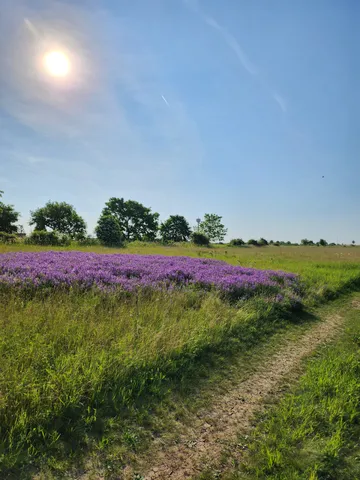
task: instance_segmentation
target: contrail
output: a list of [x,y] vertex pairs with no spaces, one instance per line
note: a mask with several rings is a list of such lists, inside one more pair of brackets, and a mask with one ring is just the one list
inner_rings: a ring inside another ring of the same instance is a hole
[[30,32],[31,33],[36,37],[40,36],[36,28],[32,22],[27,18],[24,18],[24,22],[26,27],[27,27]]
[[168,102],[164,96],[162,94],[161,96],[162,98],[165,103],[169,108],[170,106]]

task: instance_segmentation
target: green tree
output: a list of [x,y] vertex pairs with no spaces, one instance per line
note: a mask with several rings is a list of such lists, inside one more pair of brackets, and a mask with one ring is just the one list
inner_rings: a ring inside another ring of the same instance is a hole
[[201,246],[208,246],[210,245],[210,241],[208,237],[204,234],[196,231],[192,233],[191,238],[192,242],[196,245]]
[[161,224],[160,229],[161,236],[164,241],[172,241],[177,242],[188,241],[191,234],[191,230],[189,224],[185,218],[185,217],[178,215],[171,215],[166,221]]
[[199,231],[208,237],[210,241],[216,241],[220,242],[224,240],[227,230],[223,224],[221,223],[222,217],[218,215],[214,214],[205,214],[203,221],[199,225]]
[[258,245],[261,246],[267,246],[268,244],[267,240],[263,238],[260,238],[259,242],[258,240]]
[[121,246],[123,239],[123,235],[118,221],[115,217],[108,215],[102,215],[99,219],[98,223],[95,229],[96,235],[100,242],[108,246]]
[[229,246],[241,246],[245,244],[245,242],[240,238],[235,238],[237,239],[232,239],[229,244],[231,245]]
[[252,245],[257,246],[258,244],[258,242],[254,239],[249,239],[247,243],[248,245]]
[[82,217],[78,214],[73,206],[65,202],[53,202],[49,201],[45,206],[30,212],[30,225],[35,225],[35,230],[40,231],[46,231],[48,228],[57,232],[68,235],[72,238],[80,237],[84,237],[86,233],[86,224]]
[[312,240],[309,240],[305,238],[306,239],[302,239],[301,241],[301,245],[307,246],[311,246],[315,244],[314,243]]
[[151,208],[146,207],[138,202],[131,200],[124,201],[124,199],[112,197],[105,205],[101,216],[111,216],[117,219],[122,233],[127,241],[141,240],[155,240],[159,228],[158,224],[159,214],[155,212],[151,213]]
[[327,246],[328,244],[328,242],[326,240],[322,239],[319,240],[319,245],[322,246]]
[[[18,220],[20,214],[16,211],[12,205],[7,205],[0,201],[0,232],[11,234],[17,232],[18,226],[14,225]],[[0,190],[0,197],[1,199],[4,192]]]

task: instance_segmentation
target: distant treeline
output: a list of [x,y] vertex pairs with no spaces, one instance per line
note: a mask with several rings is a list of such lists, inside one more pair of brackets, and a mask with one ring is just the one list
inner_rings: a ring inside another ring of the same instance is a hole
[[[0,200],[0,242],[15,242],[20,237],[25,237],[25,242],[43,245],[66,245],[74,241],[84,245],[101,244],[111,246],[121,246],[128,242],[139,241],[160,241],[164,243],[191,241],[198,245],[208,245],[212,242],[223,243],[227,230],[222,222],[222,217],[213,213],[206,213],[203,219],[197,218],[195,227],[191,227],[185,217],[180,215],[171,215],[165,222],[160,222],[158,213],[136,201],[112,197],[105,204],[97,223],[95,230],[96,237],[88,235],[85,221],[77,212],[73,206],[65,202],[48,202],[42,207],[30,212],[30,218],[29,225],[34,227],[34,231],[30,235],[26,235],[23,226],[17,224],[20,214],[16,211],[14,206],[5,204]],[[251,239],[246,242],[240,238],[230,240],[230,245],[238,247],[249,245],[261,247],[269,245],[280,246],[290,245],[319,246],[336,246],[321,238],[318,242],[302,238],[300,244],[287,241],[275,241],[262,238],[258,240]],[[0,199],[4,193],[0,190]],[[354,246],[356,241],[351,241]]]

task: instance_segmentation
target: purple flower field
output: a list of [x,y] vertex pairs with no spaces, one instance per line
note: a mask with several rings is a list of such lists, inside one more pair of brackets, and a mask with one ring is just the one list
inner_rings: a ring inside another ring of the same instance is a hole
[[261,290],[265,287],[274,294],[278,294],[283,290],[296,288],[297,276],[293,274],[278,271],[262,270],[233,266],[221,261],[177,256],[176,257],[124,254],[103,254],[76,252],[60,252],[48,251],[32,253],[23,252],[0,255],[0,285],[28,288],[48,286],[57,287],[66,287],[75,286],[82,289],[89,289],[94,287],[104,291],[122,290],[131,292],[139,288],[149,287],[153,289],[163,288],[168,289],[178,288],[186,286],[195,286],[206,289],[214,288],[224,293],[241,295]]

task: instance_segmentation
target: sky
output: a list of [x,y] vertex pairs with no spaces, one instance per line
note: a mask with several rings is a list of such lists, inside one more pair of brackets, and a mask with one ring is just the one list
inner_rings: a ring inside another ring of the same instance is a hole
[[[28,232],[29,212],[51,200],[70,202],[85,219],[91,234],[105,203],[112,196],[139,201],[160,213],[161,221],[173,214],[184,215],[192,225],[206,213],[219,213],[228,229],[228,239],[235,237],[298,241],[303,238],[341,243],[360,242],[360,3],[356,0],[221,0],[11,0],[1,0],[0,25],[0,190],[4,190],[3,202],[14,204],[22,216],[20,221]],[[69,70],[66,76],[54,76],[45,68],[44,55],[58,51],[67,59]]]

